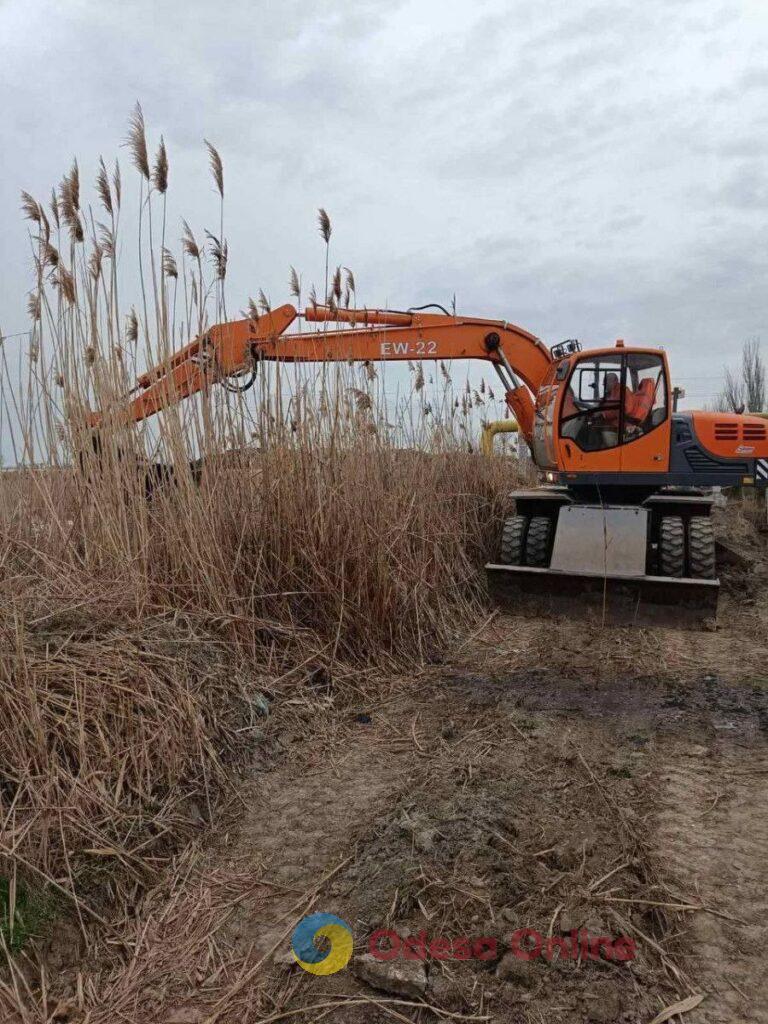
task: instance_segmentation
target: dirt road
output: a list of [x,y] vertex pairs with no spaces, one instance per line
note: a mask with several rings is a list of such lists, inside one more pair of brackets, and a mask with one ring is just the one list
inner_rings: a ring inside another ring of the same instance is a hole
[[[308,688],[274,704],[259,744],[261,765],[244,784],[216,844],[186,858],[172,887],[159,889],[137,911],[138,951],[130,963],[94,973],[84,985],[92,1024],[122,1020],[184,1024],[206,1021],[328,1020],[350,1022],[435,1020],[431,1005],[447,1020],[645,1022],[682,998],[703,993],[701,1005],[682,1016],[685,1024],[768,1020],[766,978],[761,941],[766,917],[768,690],[754,680],[740,684],[717,677],[584,679],[582,672],[500,670],[497,636],[521,638],[530,627],[514,619],[497,618],[449,663],[382,685],[375,700]],[[493,959],[427,959],[414,996],[385,977],[379,989],[360,979],[360,966],[372,933],[383,927],[405,937],[496,939]],[[328,978],[305,973],[292,960],[289,937],[300,917],[321,910],[350,923],[356,952],[349,966]],[[567,939],[572,933],[631,938],[637,954],[631,960],[504,957],[521,928]],[[695,640],[669,634],[673,648]],[[527,635],[526,650],[536,649],[536,637]]]

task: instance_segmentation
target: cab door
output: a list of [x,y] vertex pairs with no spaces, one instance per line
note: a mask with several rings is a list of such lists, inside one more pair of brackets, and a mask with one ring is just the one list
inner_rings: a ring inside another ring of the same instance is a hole
[[563,472],[598,474],[611,473],[667,473],[669,465],[671,417],[670,413],[667,364],[664,355],[656,351],[617,349],[585,354],[575,363],[560,403],[558,457]]
[[666,356],[656,351],[630,351],[625,354],[624,399],[622,422],[621,466],[623,472],[648,474],[668,473],[670,460],[671,417]]
[[558,450],[560,470],[566,473],[615,473],[621,470],[622,385],[624,370],[624,355],[619,349],[605,352],[585,353],[573,366],[560,404]]

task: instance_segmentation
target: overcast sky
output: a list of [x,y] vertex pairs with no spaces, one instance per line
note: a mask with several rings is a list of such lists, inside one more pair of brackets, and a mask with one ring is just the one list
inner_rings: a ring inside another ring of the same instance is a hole
[[98,155],[122,158],[127,193],[139,190],[122,143],[132,104],[142,101],[153,149],[163,132],[170,154],[172,238],[183,214],[200,234],[219,220],[201,139],[212,139],[225,162],[230,311],[263,286],[274,302],[287,301],[287,265],[321,285],[323,250],[314,222],[317,206],[327,206],[334,224],[331,259],[354,267],[363,302],[401,307],[457,297],[459,312],[506,318],[553,342],[574,336],[591,345],[616,339],[668,347],[674,370],[698,405],[715,389],[722,366],[750,336],[768,339],[766,288],[768,229],[768,7],[763,0],[552,0],[545,4],[521,0],[386,0],[322,5],[288,0],[219,1],[0,0],[0,82],[2,86],[0,206],[0,326],[7,334],[27,327],[25,304],[31,277],[19,190],[45,198],[77,154],[85,182],[91,183]]

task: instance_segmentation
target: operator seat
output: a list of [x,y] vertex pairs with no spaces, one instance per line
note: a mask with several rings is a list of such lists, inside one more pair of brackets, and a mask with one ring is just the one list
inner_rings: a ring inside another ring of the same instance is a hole
[[636,392],[627,389],[625,401],[625,417],[633,425],[641,426],[652,411],[656,394],[656,385],[652,379],[648,378],[641,381]]

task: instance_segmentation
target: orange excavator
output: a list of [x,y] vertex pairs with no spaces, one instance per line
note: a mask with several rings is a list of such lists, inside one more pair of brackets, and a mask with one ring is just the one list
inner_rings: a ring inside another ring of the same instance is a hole
[[[543,477],[542,486],[512,493],[517,511],[500,525],[499,557],[485,568],[493,594],[504,601],[543,612],[595,608],[604,621],[651,622],[658,619],[700,622],[716,614],[718,588],[712,520],[713,486],[768,485],[768,423],[758,416],[677,410],[666,354],[659,348],[616,346],[585,351],[574,339],[549,348],[533,334],[504,321],[455,316],[433,306],[406,311],[338,309],[315,305],[300,313],[290,304],[259,317],[212,326],[203,335],[140,377],[134,390],[110,417],[136,423],[218,382],[239,391],[251,385],[262,361],[313,362],[480,359],[491,364],[501,380],[507,401]],[[300,315],[305,321],[326,324],[321,332],[285,333]],[[90,426],[101,427],[108,413],[91,413]]]

